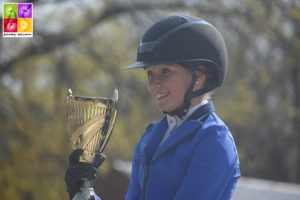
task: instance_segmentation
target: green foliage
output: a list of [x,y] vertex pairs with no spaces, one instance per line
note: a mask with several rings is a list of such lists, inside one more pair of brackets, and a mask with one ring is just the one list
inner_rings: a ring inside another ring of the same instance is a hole
[[[11,45],[17,49],[22,49],[16,59],[9,63],[9,70],[0,72],[0,166],[0,199],[26,199],[30,200],[41,199],[68,199],[64,182],[64,174],[67,167],[67,158],[72,149],[67,131],[65,99],[68,87],[77,95],[110,97],[115,86],[119,86],[120,92],[119,112],[113,134],[105,152],[108,159],[101,168],[101,176],[105,176],[110,170],[113,160],[120,159],[130,160],[135,144],[149,123],[159,119],[161,115],[156,108],[146,88],[146,76],[143,69],[134,71],[124,70],[125,66],[134,61],[139,38],[146,25],[165,13],[161,8],[154,9],[150,6],[148,11],[141,7],[142,12],[123,11],[118,7],[113,11],[114,4],[108,9],[113,17],[99,17],[95,20],[91,11],[86,20],[75,23],[67,24],[70,37],[65,37],[66,43],[57,42],[55,36],[45,37],[46,46],[41,45],[43,49],[18,47],[24,44],[24,40],[1,40],[0,46]],[[291,2],[289,6],[274,0],[273,4],[261,1],[255,2],[246,0],[240,5],[232,5],[226,13],[218,0],[214,2],[211,7],[200,3],[186,10],[181,6],[179,12],[191,12],[196,15],[206,17],[220,29],[228,46],[230,62],[227,79],[223,87],[217,90],[214,99],[217,111],[231,129],[238,148],[243,175],[286,181],[299,181],[299,145],[300,103],[298,103],[300,87],[297,81],[300,75],[298,68],[300,47],[299,38],[299,9]],[[29,42],[38,43],[40,38],[36,36]],[[284,28],[286,24],[290,26],[292,33],[287,32]],[[171,13],[176,7],[176,3],[173,8],[168,8]],[[36,30],[42,36],[43,30]],[[81,26],[88,30],[78,30]],[[55,48],[48,47],[53,43]]]
[[[101,170],[104,177],[109,170],[111,159],[125,159],[130,160],[136,142],[150,120],[151,114],[145,108],[149,107],[150,96],[146,94],[145,84],[144,71],[138,73],[122,70],[130,61],[123,56],[128,53],[128,49],[122,45],[124,38],[118,24],[114,22],[103,23],[98,31],[101,32],[94,38],[93,36],[80,38],[78,43],[64,49],[60,49],[55,52],[40,55],[17,62],[13,71],[3,76],[0,91],[1,96],[0,100],[1,110],[0,115],[1,121],[0,125],[1,147],[0,199],[41,199],[68,199],[64,183],[64,175],[67,165],[67,158],[72,149],[66,127],[66,107],[65,100],[68,88],[72,88],[74,94],[92,96],[101,96],[110,97],[115,86],[119,87],[120,95],[119,113],[111,140],[106,150],[108,158]],[[106,34],[103,29],[108,31]]]

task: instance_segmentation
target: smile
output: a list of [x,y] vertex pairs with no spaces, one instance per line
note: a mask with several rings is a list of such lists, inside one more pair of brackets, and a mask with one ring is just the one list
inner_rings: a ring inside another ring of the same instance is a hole
[[169,93],[167,92],[162,92],[164,93],[159,93],[154,95],[154,97],[158,100],[160,100],[166,97]]

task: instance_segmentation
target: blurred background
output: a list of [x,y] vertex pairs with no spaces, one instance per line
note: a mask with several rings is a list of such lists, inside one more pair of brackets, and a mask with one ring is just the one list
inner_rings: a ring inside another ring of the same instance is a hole
[[13,200],[68,199],[64,182],[64,174],[68,165],[67,158],[72,149],[66,125],[66,97],[68,88],[72,88],[74,94],[89,96],[99,96],[110,97],[115,86],[119,86],[120,94],[119,114],[113,134],[105,152],[108,158],[99,171],[95,189],[104,200],[122,200],[128,184],[128,169],[135,144],[149,122],[154,122],[161,117],[146,89],[146,76],[143,70],[126,71],[122,69],[135,61],[138,44],[145,30],[153,23],[162,17],[174,14],[183,14],[194,15],[207,20],[217,27],[225,38],[229,54],[229,68],[225,84],[213,97],[216,110],[232,131],[238,149],[243,177],[241,184],[247,182],[245,177],[253,177],[249,180],[276,181],[277,185],[286,183],[299,190],[300,175],[300,0],[274,0],[270,1],[258,0],[89,0],[82,1],[67,0],[38,0],[34,1],[0,1],[1,3],[18,2],[33,2],[33,38],[0,38],[0,199]]

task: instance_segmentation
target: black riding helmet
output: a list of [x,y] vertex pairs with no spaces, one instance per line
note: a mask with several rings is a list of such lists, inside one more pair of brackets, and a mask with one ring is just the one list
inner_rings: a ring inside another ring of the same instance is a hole
[[[220,33],[213,25],[202,19],[188,16],[176,15],[164,18],[152,25],[145,33],[140,43],[137,54],[137,62],[127,67],[127,69],[144,68],[152,65],[177,63],[189,69],[192,74],[192,81],[190,87],[186,92],[183,105],[168,114],[175,115],[181,117],[185,115],[190,105],[192,98],[202,95],[222,85],[226,75],[227,67],[227,51],[225,43]],[[211,79],[204,84],[203,88],[197,91],[192,91],[196,81],[196,66],[203,65],[210,73]]]

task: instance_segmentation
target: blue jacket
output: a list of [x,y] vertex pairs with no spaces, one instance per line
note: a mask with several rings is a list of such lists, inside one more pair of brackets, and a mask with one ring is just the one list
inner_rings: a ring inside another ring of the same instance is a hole
[[237,180],[240,175],[238,156],[232,136],[225,124],[221,121],[215,113],[211,102],[197,109],[184,123],[177,127],[168,139],[163,144],[159,145],[162,138],[168,127],[166,118],[153,125],[149,125],[147,129],[136,146],[133,159],[133,163],[130,183],[126,197],[126,200],[229,200],[234,190]]

